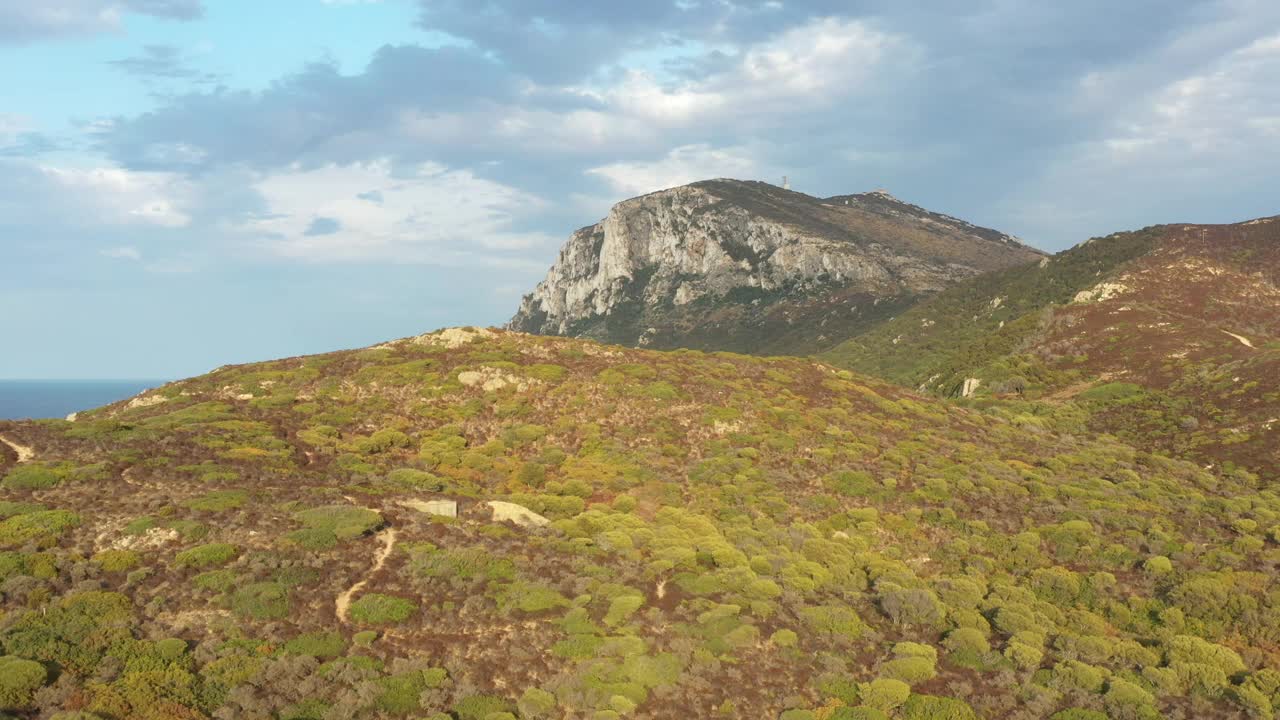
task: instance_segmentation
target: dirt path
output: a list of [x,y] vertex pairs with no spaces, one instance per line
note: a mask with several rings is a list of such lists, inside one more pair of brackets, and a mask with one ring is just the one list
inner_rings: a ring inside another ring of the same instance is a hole
[[35,452],[33,448],[19,444],[0,435],[0,441],[11,448],[16,452],[19,464],[27,462],[35,458]]
[[1220,331],[1234,338],[1245,346],[1252,349],[1256,349],[1255,347],[1249,339],[1240,335],[1224,330],[1220,329]]
[[337,616],[340,622],[345,624],[349,624],[348,613],[352,598],[368,583],[369,579],[381,569],[393,550],[397,539],[397,530],[388,527],[376,536],[383,542],[383,548],[376,554],[374,565],[362,580],[355,584],[337,598],[335,603]]

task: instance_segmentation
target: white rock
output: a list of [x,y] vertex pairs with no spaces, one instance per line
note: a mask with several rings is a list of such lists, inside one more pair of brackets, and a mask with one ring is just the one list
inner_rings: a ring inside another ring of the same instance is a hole
[[428,501],[414,500],[403,500],[398,503],[402,506],[428,514],[438,516],[456,518],[458,514],[458,505],[455,500],[437,499]]
[[520,505],[502,501],[490,501],[486,504],[493,510],[493,522],[511,522],[522,527],[540,527],[548,525],[550,521],[546,518]]

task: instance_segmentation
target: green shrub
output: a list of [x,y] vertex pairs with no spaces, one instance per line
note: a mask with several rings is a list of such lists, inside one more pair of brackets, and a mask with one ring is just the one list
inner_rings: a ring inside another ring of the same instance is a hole
[[226,592],[232,588],[235,582],[236,576],[232,570],[224,569],[221,570],[211,571],[199,574],[192,581],[195,586],[201,589],[219,593]]
[[369,509],[346,505],[335,505],[319,507],[294,513],[294,518],[309,529],[331,531],[337,540],[351,539],[365,534],[383,525],[383,518],[378,512]]
[[935,663],[924,657],[899,657],[880,665],[880,673],[886,677],[902,681],[910,685],[916,684],[931,679],[936,676]]
[[568,599],[552,588],[534,583],[518,582],[510,584],[503,592],[500,599],[504,608],[517,610],[521,612],[530,614],[543,612],[561,607],[566,607],[570,605]]
[[46,547],[51,546],[66,530],[80,526],[80,517],[74,513],[62,510],[32,512],[13,516],[0,523],[0,549],[4,549],[20,547],[30,542]]
[[1020,669],[1031,670],[1038,668],[1043,661],[1044,653],[1041,649],[1021,642],[1011,641],[1006,647],[1004,655],[1007,659]]
[[186,550],[177,554],[175,558],[175,566],[179,568],[188,568],[205,569],[223,565],[235,558],[239,552],[236,546],[225,543],[210,543]]
[[905,703],[911,693],[910,686],[899,680],[881,678],[859,685],[860,703],[887,713]]
[[1075,689],[1087,692],[1101,692],[1106,680],[1107,674],[1103,669],[1074,660],[1065,660],[1056,664],[1052,670],[1052,678],[1054,686],[1063,689]]
[[35,691],[44,685],[47,679],[47,670],[40,663],[13,656],[0,656],[0,709],[15,710],[26,708],[31,704]]
[[1093,710],[1078,708],[1071,708],[1056,713],[1050,717],[1050,720],[1110,720],[1105,713]]
[[629,619],[644,603],[644,597],[639,595],[622,595],[613,599],[604,618],[604,622],[610,627],[616,627]]
[[984,634],[975,628],[959,628],[950,632],[943,641],[944,646],[953,653],[971,653],[981,655],[990,652],[990,645]]
[[966,703],[956,699],[924,695],[914,694],[903,704],[899,711],[899,717],[903,720],[977,720],[977,716],[971,707]]
[[486,695],[472,695],[461,700],[452,708],[459,720],[487,720],[490,715],[498,713],[507,713],[514,709],[505,699],[499,697]]
[[242,616],[259,620],[281,619],[288,614],[289,604],[288,589],[278,582],[257,582],[241,588],[233,594],[231,602],[232,609]]
[[[877,709],[865,706],[844,706],[835,708],[829,717],[829,720],[890,720],[888,715]],[[810,717],[814,717],[811,712]]]
[[11,490],[40,490],[52,487],[63,479],[64,474],[39,464],[28,464],[18,466],[5,475],[0,485]]
[[1109,682],[1109,686],[1104,696],[1104,703],[1110,716],[1119,720],[1134,720],[1147,717],[1160,717],[1154,708],[1155,697],[1138,685],[1119,678],[1114,678]]
[[896,657],[903,658],[915,657],[927,659],[931,664],[936,662],[938,658],[937,650],[931,646],[925,644],[907,641],[896,643],[892,651]]
[[92,559],[106,572],[125,572],[136,568],[140,563],[140,557],[138,553],[130,550],[107,550],[96,553]]
[[13,655],[56,665],[82,675],[92,672],[97,666],[105,649],[119,643],[132,642],[131,627],[133,620],[132,604],[129,598],[119,593],[95,591],[87,591],[68,595],[55,602],[46,604],[40,612],[21,615],[0,636],[6,651]]
[[444,669],[433,668],[425,670],[416,670],[398,674],[378,681],[382,691],[375,702],[376,707],[385,712],[396,714],[405,714],[421,708],[419,697],[426,691],[443,686],[448,680],[448,674]]
[[517,703],[518,709],[521,717],[531,720],[539,720],[550,717],[551,713],[557,708],[557,702],[555,696],[551,693],[536,687],[530,687],[524,691]]
[[1170,639],[1166,647],[1166,654],[1169,665],[1188,664],[1200,664],[1218,668],[1228,676],[1243,672],[1247,668],[1240,656],[1233,650],[1224,646],[1211,643],[1198,637],[1187,635],[1177,635]]
[[1173,568],[1171,561],[1168,557],[1158,555],[1148,558],[1144,563],[1144,570],[1153,575],[1164,575],[1170,573]]
[[796,646],[798,642],[798,636],[793,630],[783,628],[776,631],[770,636],[770,643],[778,647],[790,648]]
[[284,650],[290,654],[311,656],[321,658],[340,657],[346,651],[346,642],[341,634],[330,631],[321,631],[300,635],[285,643]]
[[370,593],[360,597],[350,605],[349,612],[352,619],[363,624],[389,624],[402,622],[410,617],[417,609],[416,604],[403,598],[374,593]]

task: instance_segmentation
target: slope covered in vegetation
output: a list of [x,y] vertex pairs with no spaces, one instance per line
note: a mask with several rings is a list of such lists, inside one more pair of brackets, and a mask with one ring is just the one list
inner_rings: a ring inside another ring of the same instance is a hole
[[830,362],[944,395],[958,396],[965,386],[980,399],[998,398],[1066,403],[1091,431],[1115,433],[1132,444],[1256,474],[1269,481],[1280,479],[1280,245],[1280,220],[1264,219],[1239,224],[1163,226],[1096,239],[1037,264],[983,276],[946,291],[824,355]]
[[1280,696],[1280,494],[1241,477],[1135,450],[1115,439],[1058,433],[1035,416],[953,406],[814,362],[683,351],[660,353],[494,331],[452,330],[374,348],[222,369],[65,422],[0,423],[0,435],[35,452],[26,463],[5,454],[0,485],[0,708],[21,717],[104,718],[676,718],[1034,718],[1085,719],[1273,717]]

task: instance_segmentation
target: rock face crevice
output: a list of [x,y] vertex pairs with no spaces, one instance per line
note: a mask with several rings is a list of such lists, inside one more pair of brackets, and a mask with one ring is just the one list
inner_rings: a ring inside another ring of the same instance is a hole
[[958,221],[950,224],[907,211],[892,215],[836,200],[825,201],[760,183],[716,179],[619,202],[603,221],[573,233],[545,278],[524,301],[508,327],[524,332],[585,337],[631,345],[725,349],[750,352],[810,350],[852,323],[863,322],[981,271],[1039,259],[1040,254],[1007,236]]

